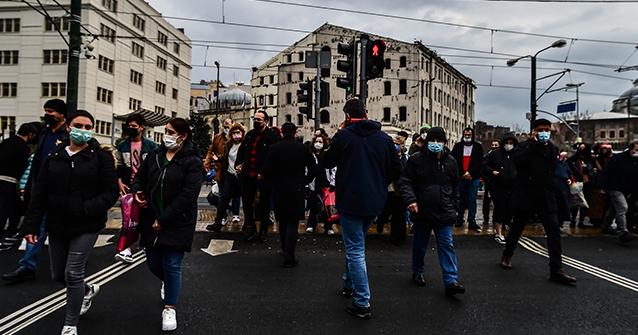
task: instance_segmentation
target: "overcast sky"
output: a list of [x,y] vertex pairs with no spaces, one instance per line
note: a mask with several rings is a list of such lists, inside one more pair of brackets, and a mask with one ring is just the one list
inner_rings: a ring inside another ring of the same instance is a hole
[[[568,55],[568,62],[620,65],[635,51],[638,44],[638,31],[635,24],[638,3],[562,3],[514,2],[468,0],[336,1],[284,0],[297,3],[309,3],[326,6],[493,28],[496,32],[485,31],[404,20],[246,0],[226,0],[225,5],[225,21],[229,22],[307,30],[313,30],[326,22],[409,42],[420,40],[427,45],[473,49],[520,55],[532,54],[550,44],[557,39],[504,33],[497,30],[514,30],[575,38],[623,41],[636,44],[593,43],[580,40],[570,41],[565,48],[547,50],[539,57],[564,61]],[[610,96],[580,93],[581,111],[599,112],[610,109],[613,99],[631,86],[631,80],[638,77],[638,71],[619,73],[610,68],[538,61],[538,77],[552,74],[565,68],[623,78],[623,80],[598,76],[574,71],[562,78],[556,87],[563,87],[568,83],[586,82],[581,88],[581,92],[602,93]],[[455,55],[503,58],[504,56],[466,52],[431,47],[455,67],[481,85],[504,85],[530,87],[529,62],[522,61],[511,68],[498,68],[471,66],[461,64],[482,64],[504,66],[507,60],[451,57]],[[476,95],[476,118],[494,124],[509,126],[526,124],[525,114],[529,109],[529,90],[479,86]],[[176,20],[171,20],[175,26],[185,28],[188,36],[193,40],[290,45],[306,34],[299,33]],[[164,15],[212,20],[222,20],[222,0],[150,0],[151,4]],[[277,53],[262,51],[235,50],[210,47],[206,63],[211,66],[216,59],[222,66],[250,68],[261,64]],[[539,109],[555,112],[558,102],[575,99],[575,91],[546,94],[539,102]],[[221,69],[222,82],[242,81],[249,82],[250,70]],[[215,68],[194,67],[192,74],[193,83],[203,79],[215,79]],[[193,65],[204,65],[205,47],[193,46]],[[244,47],[271,50],[283,50],[277,46],[239,45],[212,43],[217,46]],[[638,52],[627,61],[627,66],[638,65]],[[539,87],[546,87],[552,80],[539,81]]]

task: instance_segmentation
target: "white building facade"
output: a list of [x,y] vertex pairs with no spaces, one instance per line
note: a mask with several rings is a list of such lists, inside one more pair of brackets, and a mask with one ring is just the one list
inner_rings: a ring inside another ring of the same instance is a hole
[[[78,109],[84,109],[92,113],[96,120],[95,137],[103,144],[121,136],[121,122],[113,120],[115,116],[138,112],[162,114],[171,117],[189,117],[189,108],[192,46],[184,31],[171,25],[154,9],[146,2],[141,0],[82,0],[82,18],[84,47],[91,44],[93,59],[81,54],[78,93]],[[0,55],[12,55],[0,62],[0,88],[8,87],[6,92],[0,92],[0,128],[6,133],[23,123],[37,120],[43,115],[42,106],[47,99],[58,98],[65,100],[68,57],[68,47],[49,20],[21,2],[0,2]],[[59,6],[46,4],[44,7],[60,28],[67,39],[70,21],[65,10]],[[159,142],[162,138],[162,128],[148,129],[147,136]],[[67,0],[59,2],[68,10],[71,2]],[[99,36],[95,41],[88,32]]]
[[[461,139],[464,127],[473,126],[475,120],[474,107],[474,92],[476,87],[473,81],[439,57],[420,42],[409,43],[369,34],[371,39],[383,39],[387,47],[385,52],[386,66],[384,77],[368,81],[368,95],[367,106],[369,118],[381,122],[386,129],[404,129],[409,132],[418,131],[424,124],[443,127],[447,131],[450,144]],[[304,53],[314,46],[314,50],[319,50],[326,46],[330,48],[332,55],[331,75],[322,79],[330,84],[330,106],[321,109],[320,116],[321,126],[332,136],[345,117],[342,110],[346,100],[346,95],[344,90],[336,86],[336,78],[345,74],[336,70],[337,61],[344,58],[336,52],[338,43],[349,43],[354,37],[358,38],[361,32],[347,28],[325,24],[293,45],[282,51],[267,62],[254,70],[252,79],[253,93],[257,100],[257,108],[266,110],[273,117],[273,124],[280,125],[289,120],[301,127],[305,139],[309,139],[314,129],[314,120],[308,120],[298,112],[297,92],[300,83],[316,77],[316,69],[305,68]]]

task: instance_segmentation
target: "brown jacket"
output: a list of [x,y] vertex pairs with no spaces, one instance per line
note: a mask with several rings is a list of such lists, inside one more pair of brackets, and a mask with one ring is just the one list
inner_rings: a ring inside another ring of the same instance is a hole
[[220,161],[214,161],[212,156],[216,155],[219,160],[225,155],[226,145],[229,140],[224,134],[225,133],[220,133],[213,138],[212,144],[209,149],[204,162],[204,166],[207,172],[214,166],[215,172],[216,172],[215,181],[220,181],[221,175],[221,166]]

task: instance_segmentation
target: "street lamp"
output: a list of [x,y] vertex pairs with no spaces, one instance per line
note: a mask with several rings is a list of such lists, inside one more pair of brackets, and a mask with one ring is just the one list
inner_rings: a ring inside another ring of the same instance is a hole
[[571,83],[566,84],[566,90],[571,88],[575,88],[576,90],[576,133],[577,131],[576,137],[576,141],[579,142],[580,140],[580,128],[579,124],[580,120],[579,107],[579,87],[585,84],[584,82],[583,82],[575,84]]
[[526,58],[530,58],[531,62],[531,81],[530,104],[530,110],[531,114],[530,123],[530,129],[533,129],[533,124],[536,119],[537,112],[536,89],[536,57],[541,53],[551,48],[560,48],[564,47],[567,43],[565,40],[561,39],[554,42],[550,45],[540,50],[533,55],[528,55],[513,59],[507,61],[507,66],[511,67],[515,65],[519,60]]
[[216,107],[217,111],[215,112],[219,113],[220,105],[219,95],[220,95],[219,89],[220,85],[219,76],[220,78],[220,65],[218,61],[215,61],[214,63],[217,69],[216,91],[217,92],[216,103]]

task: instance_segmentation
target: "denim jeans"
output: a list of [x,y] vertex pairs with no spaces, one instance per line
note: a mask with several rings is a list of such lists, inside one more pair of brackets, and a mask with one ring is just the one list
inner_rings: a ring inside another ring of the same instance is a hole
[[[610,203],[610,207],[614,210],[608,211],[610,216],[611,212],[615,213],[615,215],[617,230],[621,232],[628,232],[627,221],[628,203],[625,196],[622,192],[609,190],[607,193],[609,197]],[[611,222],[611,218],[609,218],[608,222]]]
[[45,225],[46,219],[43,220],[40,226],[40,231],[37,243],[33,244],[27,243],[25,253],[18,263],[20,267],[21,266],[31,270],[35,271],[38,263],[37,257],[44,245],[47,235],[45,229]]
[[66,288],[66,310],[65,325],[72,326],[76,326],[79,320],[81,308],[85,294],[89,289],[85,282],[86,272],[86,265],[90,254],[98,237],[98,233],[87,233],[72,237],[58,236],[52,234],[49,237],[49,250],[51,266],[51,272],[53,280],[64,284]]
[[182,251],[166,248],[145,248],[148,267],[152,273],[164,283],[164,291],[165,293],[164,304],[174,306],[178,303],[181,284],[181,274],[184,251]]
[[460,206],[458,216],[459,221],[463,220],[465,211],[467,208],[468,214],[467,221],[471,223],[476,223],[477,201],[477,194],[480,183],[480,180],[460,180],[459,186]]
[[413,228],[414,235],[413,237],[412,266],[413,274],[424,274],[424,258],[426,253],[429,240],[432,230],[434,230],[437,244],[437,251],[439,263],[442,270],[443,283],[447,285],[458,281],[458,272],[457,259],[453,243],[452,226],[433,226],[422,223],[414,223]]
[[341,213],[340,216],[342,238],[344,243],[346,254],[346,269],[342,277],[344,288],[353,289],[354,304],[359,307],[369,307],[370,294],[365,257],[365,236],[370,226],[376,218],[373,216],[358,216]]

